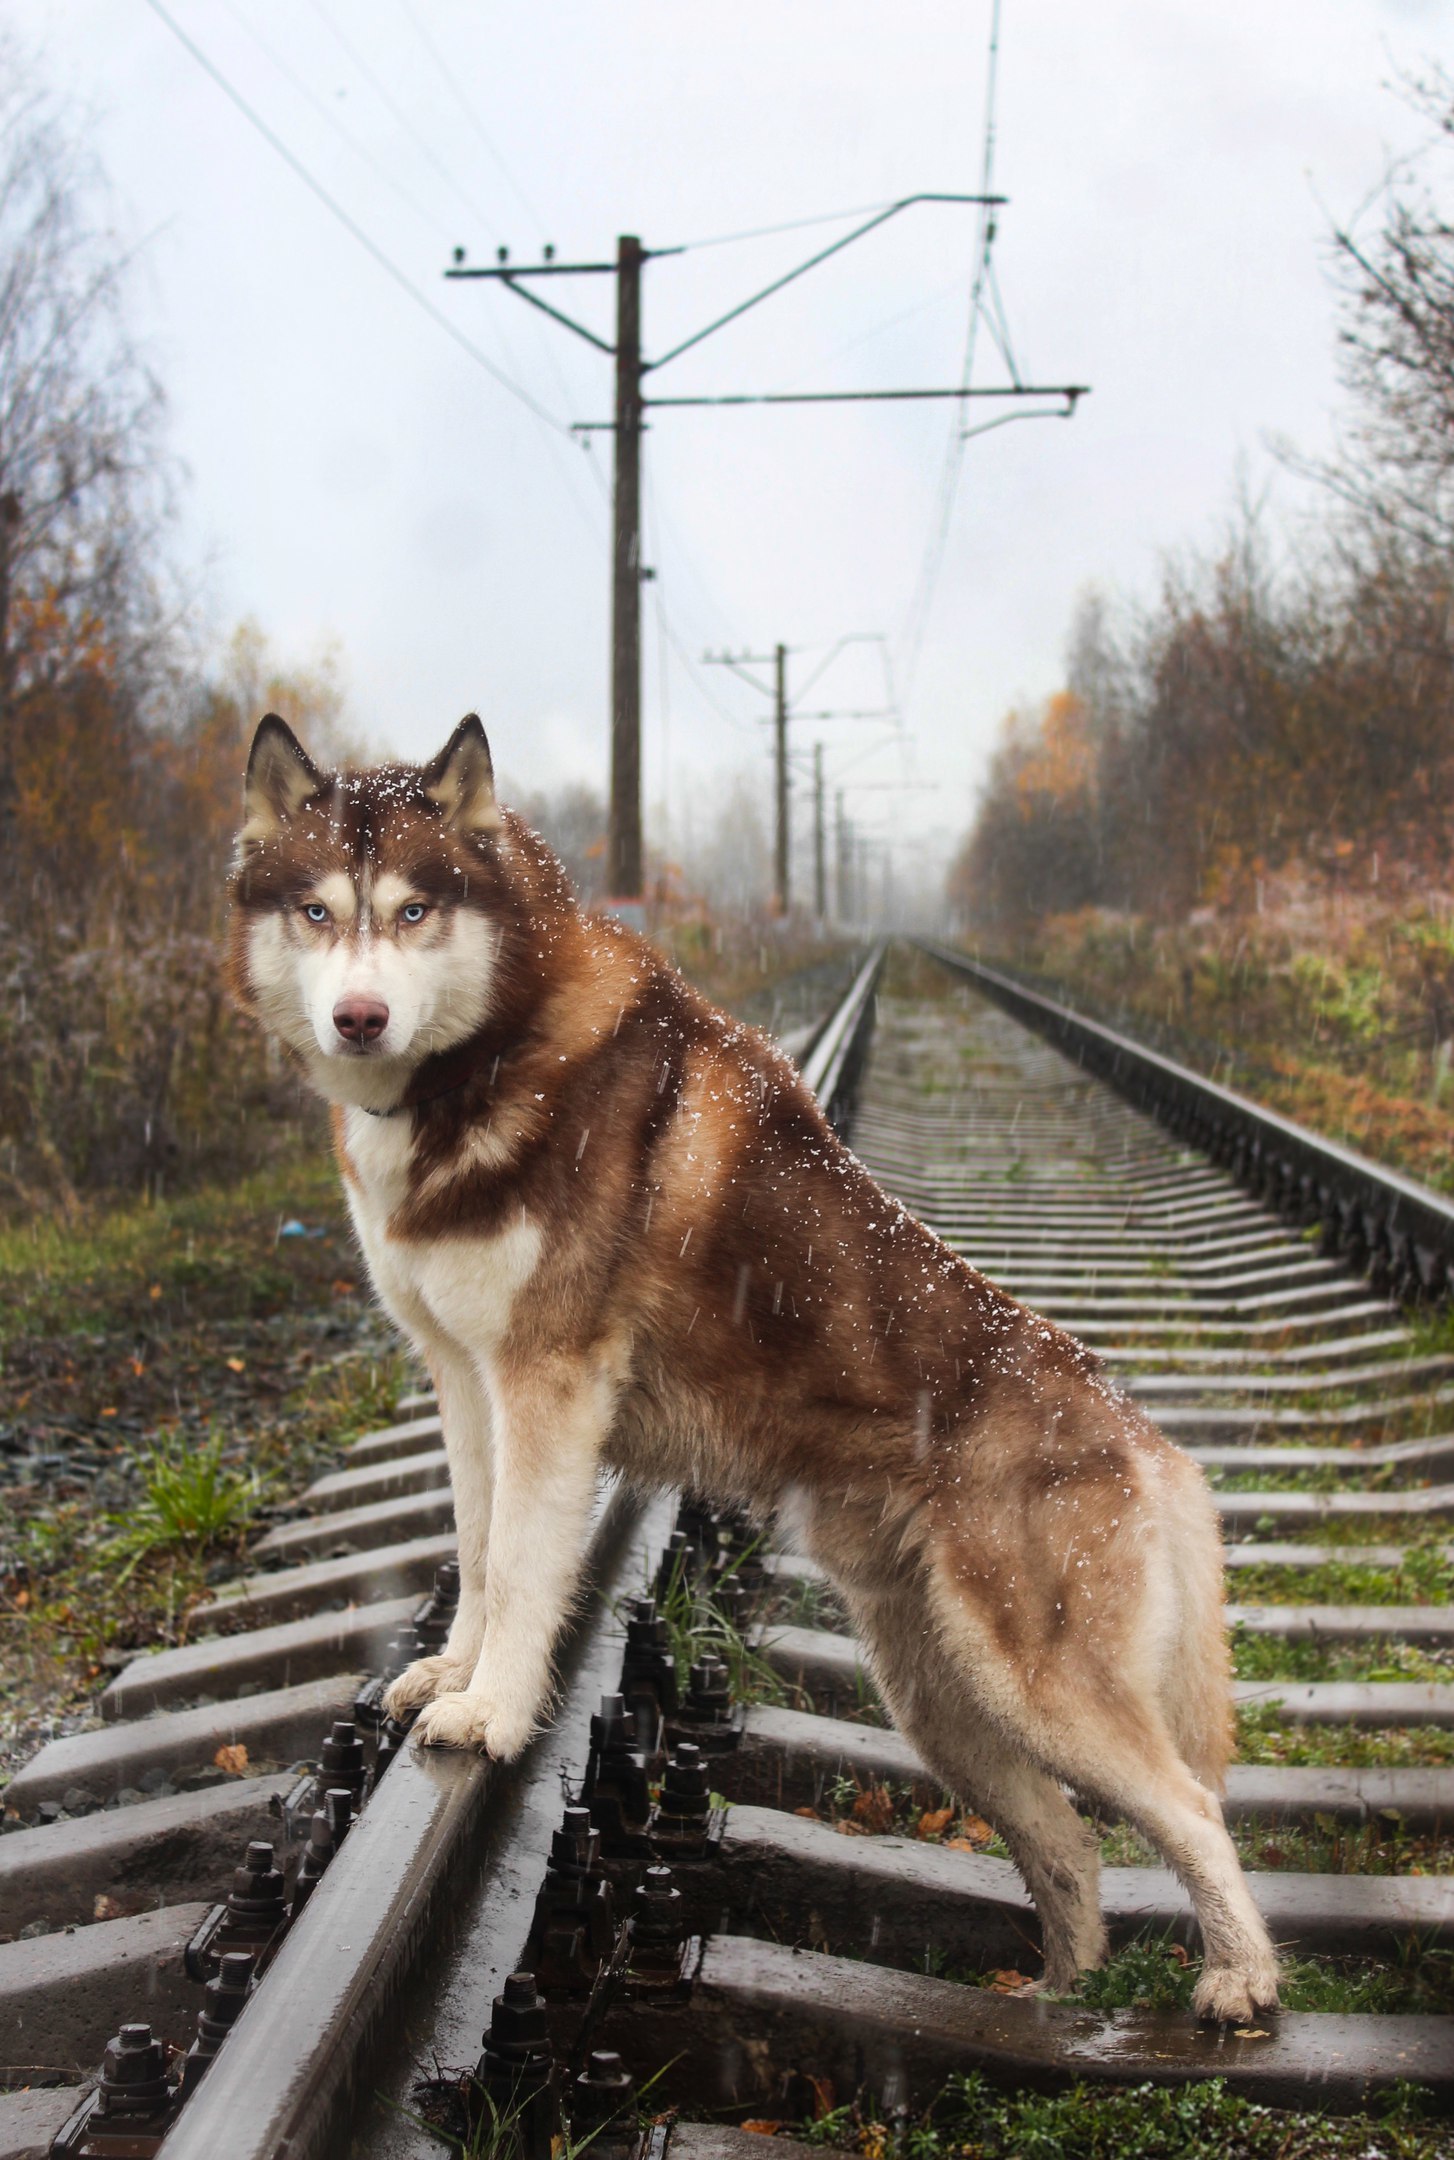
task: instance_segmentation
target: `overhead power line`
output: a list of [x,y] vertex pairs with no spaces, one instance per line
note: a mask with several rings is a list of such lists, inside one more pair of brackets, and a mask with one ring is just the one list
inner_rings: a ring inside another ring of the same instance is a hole
[[388,277],[478,366],[554,433],[570,441],[572,430],[494,363],[443,311],[437,308],[330,193],[174,17],[161,0],[146,0],[147,5],[266,143]]
[[261,33],[233,0],[222,0],[225,11],[297,93],[382,183],[427,226],[437,232],[443,229],[443,221],[433,215],[377,160],[366,146],[356,139],[329,104]]
[[430,59],[502,178],[536,227],[538,237],[545,238],[545,224],[534,204],[525,193],[501,154],[460,82],[457,69],[452,68],[409,0],[399,0],[400,7]]
[[488,227],[490,215],[462,185],[435,146],[417,125],[366,57],[334,19],[321,0],[311,0],[314,12],[400,128],[468,211]]

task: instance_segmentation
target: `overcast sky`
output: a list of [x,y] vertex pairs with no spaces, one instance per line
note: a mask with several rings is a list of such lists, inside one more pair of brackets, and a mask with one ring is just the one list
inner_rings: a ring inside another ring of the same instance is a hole
[[[442,282],[451,247],[600,260],[626,230],[661,248],[979,182],[990,0],[732,0],[732,5],[483,5],[462,0],[166,0],[184,30],[393,265],[558,423],[543,422],[461,350],[309,192],[143,0],[11,0],[9,13],[59,88],[89,109],[123,233],[143,238],[132,314],[172,401],[174,446],[189,470],[184,547],[219,631],[251,613],[290,657],[338,641],[357,718],[383,746],[427,755],[469,706],[484,714],[499,768],[523,787],[606,777],[609,435],[584,450],[561,430],[611,413],[610,362],[492,285]],[[646,766],[649,803],[712,803],[735,766],[768,776],[762,702],[702,652],[788,643],[799,683],[839,638],[882,633],[913,738],[914,792],[853,795],[865,822],[899,826],[920,855],[963,830],[1002,712],[1054,687],[1072,608],[1086,586],[1149,590],[1161,551],[1212,537],[1243,461],[1255,487],[1269,473],[1268,435],[1323,447],[1337,401],[1325,239],[1424,132],[1388,87],[1396,68],[1454,54],[1446,0],[1003,0],[997,180],[1006,195],[995,259],[1023,379],[1093,386],[1076,419],[1008,426],[967,445],[928,624],[914,608],[940,506],[950,412],[931,406],[660,413],[647,442]],[[908,213],[662,373],[661,392],[955,383],[962,363],[974,212],[929,206]],[[825,226],[691,251],[646,269],[645,345],[659,352],[848,226]],[[911,767],[864,722],[817,727],[844,782],[895,780]],[[806,702],[861,707],[883,702],[882,646],[847,648]],[[610,335],[610,281],[587,279],[569,303]],[[1005,380],[984,342],[975,380]]]

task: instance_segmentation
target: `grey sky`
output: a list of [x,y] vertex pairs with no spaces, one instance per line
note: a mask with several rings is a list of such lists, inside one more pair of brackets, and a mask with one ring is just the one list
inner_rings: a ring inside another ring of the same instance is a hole
[[[660,414],[648,440],[647,797],[680,813],[750,759],[768,782],[760,702],[725,674],[661,658],[657,598],[679,651],[786,640],[800,676],[845,633],[887,632],[927,791],[856,799],[868,822],[898,822],[921,848],[962,829],[1002,711],[1052,687],[1075,595],[1089,582],[1145,589],[1162,549],[1207,537],[1229,500],[1239,456],[1261,476],[1269,431],[1318,449],[1335,405],[1331,300],[1322,267],[1327,215],[1348,216],[1423,131],[1386,87],[1395,66],[1450,53],[1450,8],[1432,0],[1004,0],[998,179],[1008,196],[996,260],[1024,374],[1094,385],[1077,419],[1007,427],[967,447],[935,608],[916,663],[906,626],[932,526],[949,422],[944,408]],[[586,453],[530,416],[398,290],[249,127],[142,0],[11,0],[11,16],[58,86],[91,108],[125,232],[146,236],[133,312],[173,400],[175,446],[190,469],[186,544],[209,574],[218,627],[250,611],[289,654],[337,638],[361,723],[400,753],[429,752],[467,706],[482,710],[500,768],[526,786],[605,777],[609,437]],[[978,180],[988,6],[841,0],[493,8],[435,0],[167,0],[184,27],[386,254],[502,368],[564,422],[609,416],[609,363],[494,288],[441,282],[450,246],[600,258],[625,229],[660,247]],[[961,363],[973,212],[915,210],[673,367],[674,391],[953,382]],[[661,349],[840,229],[826,226],[650,265],[645,300],[647,351]],[[822,702],[878,702],[878,652],[861,645],[824,677]],[[610,331],[608,282],[578,285],[579,310]],[[841,762],[870,739],[846,724],[831,732]],[[856,773],[887,780],[906,769],[888,750]],[[976,379],[1000,380],[982,343]]]

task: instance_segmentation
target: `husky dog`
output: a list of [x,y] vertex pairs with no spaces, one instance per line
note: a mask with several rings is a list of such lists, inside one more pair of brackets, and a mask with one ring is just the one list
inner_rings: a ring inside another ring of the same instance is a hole
[[423,1743],[518,1756],[549,1701],[552,1646],[575,1590],[602,1468],[787,1513],[845,1601],[888,1707],[933,1774],[999,1827],[1043,1923],[1046,1986],[1063,1991],[1106,1957],[1095,1842],[1065,1788],[1129,1819],[1164,1855],[1191,1893],[1207,1953],[1194,2004],[1202,2016],[1242,2022],[1277,2004],[1277,1960],[1223,1824],[1218,1797],[1232,1740],[1219,1524],[1199,1470],[1106,1382],[1089,1352],[979,1275],[880,1189],[833,1132],[792,1066],[761,1036],[714,1009],[638,936],[580,909],[549,849],[497,800],[485,733],[470,715],[428,766],[321,773],[280,718],[268,715],[252,745],[231,895],[230,982],[331,1104],[336,1155],[375,1290],[436,1381],[458,1529],[462,1596],[446,1646],[396,1679],[388,1701]]

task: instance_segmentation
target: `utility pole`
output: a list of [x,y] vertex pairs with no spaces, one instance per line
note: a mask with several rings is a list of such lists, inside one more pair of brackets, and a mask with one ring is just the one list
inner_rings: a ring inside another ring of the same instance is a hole
[[[581,434],[604,428],[616,436],[613,497],[611,797],[607,863],[615,900],[645,915],[640,784],[640,581],[647,573],[640,562],[640,459],[644,412],[650,408],[837,404],[873,401],[967,400],[1059,397],[1069,418],[1087,389],[1082,385],[1031,386],[1015,379],[1006,387],[934,386],[865,390],[750,393],[672,398],[644,397],[642,380],[900,213],[918,205],[1000,207],[1006,198],[986,191],[976,194],[923,192],[893,202],[653,359],[644,358],[641,343],[641,271],[646,262],[685,252],[684,248],[647,249],[636,236],[620,235],[614,262],[558,263],[550,246],[539,264],[511,264],[508,249],[499,248],[494,267],[466,266],[464,249],[456,248],[447,279],[493,279],[615,361],[615,416],[611,422],[574,423]],[[614,344],[531,289],[530,280],[603,274],[617,278],[617,332]],[[786,908],[786,854],[780,859],[779,902]]]
[[836,913],[839,925],[846,925],[850,918],[851,845],[845,806],[845,792],[841,788],[836,791],[835,804],[836,848]]
[[814,743],[813,765],[814,783],[814,885],[815,917],[820,927],[825,923],[827,912],[826,867],[825,852],[825,792],[822,741]]
[[608,892],[630,900],[644,893],[640,765],[641,643],[640,476],[642,415],[641,367],[641,275],[643,252],[639,238],[625,234],[618,239],[614,481],[613,494],[612,706],[610,798],[608,833]]

